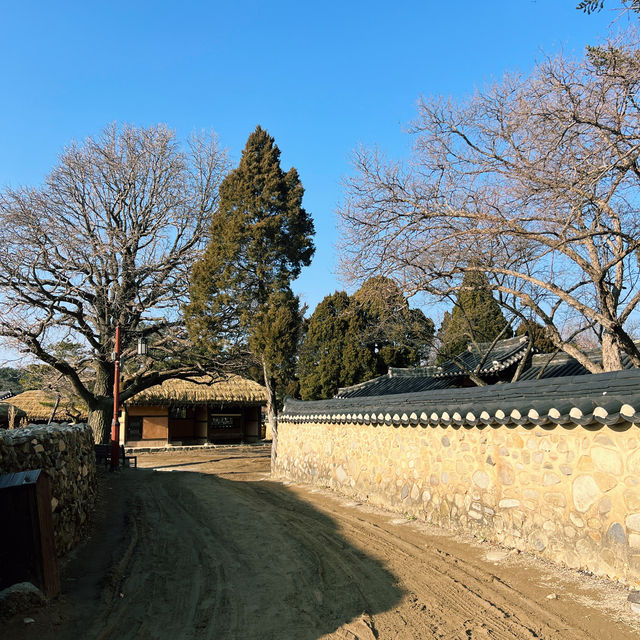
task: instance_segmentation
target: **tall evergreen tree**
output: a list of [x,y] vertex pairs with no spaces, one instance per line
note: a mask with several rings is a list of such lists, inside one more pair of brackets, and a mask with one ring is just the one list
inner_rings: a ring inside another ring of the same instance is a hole
[[298,372],[300,383],[300,394],[303,399],[315,399],[331,397],[339,387],[350,385],[375,376],[375,359],[361,339],[364,328],[361,315],[356,313],[349,297],[343,290],[325,297],[318,305],[308,321],[306,333],[300,349]]
[[314,399],[330,397],[341,387],[357,384],[387,372],[390,366],[402,367],[419,365],[431,347],[434,333],[433,323],[418,309],[410,309],[395,283],[384,277],[370,278],[351,298],[344,292],[337,292],[324,298],[308,320],[306,333],[301,346],[298,370],[301,396],[305,399]]
[[295,167],[285,173],[280,166],[280,151],[271,135],[258,126],[247,140],[238,168],[230,172],[221,184],[219,206],[212,216],[209,243],[203,258],[192,273],[190,304],[184,309],[190,334],[203,351],[256,349],[255,355],[261,362],[269,395],[268,412],[276,450],[276,388],[279,377],[273,372],[281,366],[280,357],[265,341],[268,336],[282,344],[257,318],[269,319],[264,313],[273,313],[278,293],[292,305],[289,285],[310,262],[314,252],[312,219],[302,206],[303,188]]
[[548,336],[544,326],[543,326],[531,319],[526,320],[528,321],[523,321],[518,327],[515,333],[516,336],[527,336],[536,350],[542,353],[551,353],[557,350],[557,348]]
[[[276,290],[269,297],[266,303],[259,308],[250,325],[249,346],[253,353],[262,355],[262,373],[267,387],[281,400],[283,393],[295,379],[296,358],[303,320],[299,305],[299,300],[288,287],[282,290]],[[272,424],[270,424],[271,433],[267,437],[274,437]]]
[[513,332],[502,312],[500,306],[493,296],[491,289],[485,274],[475,271],[467,271],[464,276],[452,311],[445,314],[439,335],[441,344],[438,357],[439,362],[447,360],[458,355],[466,349],[469,344],[489,343],[498,337],[503,338],[513,337]]
[[410,308],[407,299],[394,281],[384,276],[374,276],[365,281],[358,291],[352,296],[352,302],[359,307],[365,327],[362,338],[371,350],[375,353],[377,361],[376,374],[386,373],[389,367],[398,367],[419,366],[428,356],[433,345],[434,331],[433,321],[425,316],[420,309]]

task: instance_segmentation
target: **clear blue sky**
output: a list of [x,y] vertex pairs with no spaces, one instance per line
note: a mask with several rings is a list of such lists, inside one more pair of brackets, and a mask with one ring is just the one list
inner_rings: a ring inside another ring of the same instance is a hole
[[406,155],[410,141],[404,130],[414,115],[416,100],[422,95],[461,95],[510,69],[527,70],[542,53],[563,50],[580,55],[585,45],[602,39],[616,14],[609,10],[589,17],[575,10],[577,0],[399,1],[352,1],[313,3],[274,0],[258,2],[164,1],[29,2],[4,2],[0,22],[0,67],[3,89],[0,104],[0,185],[40,184],[66,143],[97,133],[110,121],[148,125],[165,122],[183,136],[200,129],[215,129],[236,163],[249,133],[260,123],[274,136],[282,152],[282,168],[297,167],[306,190],[304,204],[315,220],[317,250],[312,266],[306,269],[294,287],[312,309],[327,294],[342,286],[335,275],[335,209],[341,198],[341,178],[349,172],[349,156],[356,145],[375,143],[393,155]]

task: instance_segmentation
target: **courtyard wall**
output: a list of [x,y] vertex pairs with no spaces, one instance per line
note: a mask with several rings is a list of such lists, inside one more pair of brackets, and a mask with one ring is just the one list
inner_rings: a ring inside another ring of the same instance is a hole
[[51,490],[51,506],[56,552],[61,555],[73,547],[82,537],[96,498],[96,470],[93,435],[90,427],[85,424],[77,425],[53,424],[48,426],[34,425],[12,430],[0,429],[0,474],[40,469],[44,470],[49,478]]
[[[311,403],[289,403],[279,424],[277,474],[288,479],[324,486],[374,504],[454,530],[467,531],[514,549],[533,552],[551,560],[628,583],[640,584],[640,428],[640,417],[629,403],[637,392],[627,384],[629,390],[618,395],[599,392],[606,400],[606,410],[591,400],[591,389],[578,401],[566,403],[549,401],[546,413],[527,408],[541,400],[539,395],[525,393],[513,399],[508,410],[503,410],[508,401],[492,401],[492,410],[480,412],[482,403],[490,400],[491,387],[470,393],[479,400],[458,412],[451,408],[462,400],[442,395],[409,394],[401,400],[388,398],[360,399],[345,405],[334,399],[318,407]],[[373,400],[378,410],[365,412]],[[592,412],[584,413],[585,402]],[[542,424],[532,424],[529,417]]]

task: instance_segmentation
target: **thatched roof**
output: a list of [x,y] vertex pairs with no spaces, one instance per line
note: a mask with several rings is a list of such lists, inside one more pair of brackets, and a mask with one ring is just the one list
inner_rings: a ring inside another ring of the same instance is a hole
[[266,404],[267,396],[266,388],[255,382],[236,375],[228,375],[223,378],[210,383],[211,377],[195,377],[190,380],[171,379],[142,391],[125,403],[129,405],[165,405],[178,403],[201,404],[209,403],[226,404]]
[[[15,406],[25,412],[29,421],[45,421],[49,419],[55,405],[57,397],[56,393],[50,391],[40,390],[29,390],[7,399],[4,402]],[[80,421],[86,421],[88,417],[88,409],[84,404],[61,397],[59,405],[53,418],[53,422],[67,422],[71,420]]]

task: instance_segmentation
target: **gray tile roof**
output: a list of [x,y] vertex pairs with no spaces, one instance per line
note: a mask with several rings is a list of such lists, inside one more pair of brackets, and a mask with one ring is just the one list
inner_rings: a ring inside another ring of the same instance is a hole
[[390,368],[388,374],[353,386],[339,389],[336,397],[344,398],[353,397],[363,397],[423,391],[449,388],[455,383],[453,378],[436,378],[421,372],[432,368],[408,369],[402,369]]
[[[523,372],[520,377],[520,380],[528,380],[563,377],[589,374],[589,371],[574,358],[563,352],[555,354],[537,354],[533,356],[530,368]],[[585,351],[590,360],[601,365],[602,359],[602,353],[601,349],[593,349]],[[621,356],[623,368],[628,369],[634,368],[627,354],[623,353]]]
[[298,422],[332,422],[405,425],[448,425],[471,426],[486,424],[537,425],[554,424],[575,425],[603,424],[614,425],[623,422],[640,423],[640,369],[564,378],[561,385],[554,378],[469,388],[428,391],[380,396],[340,398],[306,402],[287,399],[281,416],[282,420]]
[[527,337],[523,336],[499,341],[492,347],[491,343],[483,343],[471,346],[456,358],[465,366],[466,370],[452,360],[437,366],[410,368],[390,368],[387,374],[359,384],[339,389],[335,397],[343,398],[408,393],[431,390],[445,389],[455,386],[461,386],[458,379],[467,376],[467,370],[475,371],[480,366],[479,375],[490,378],[499,374],[518,362],[524,357],[527,347]]
[[[471,344],[466,351],[457,356],[466,369],[475,372],[476,368],[480,367],[478,374],[483,375],[496,374],[518,362],[525,356],[528,340],[526,336],[518,336],[513,338],[498,341],[491,349],[491,343],[481,343],[476,346]],[[465,375],[465,370],[453,361],[449,361],[442,364],[434,374],[434,377],[452,377]]]

